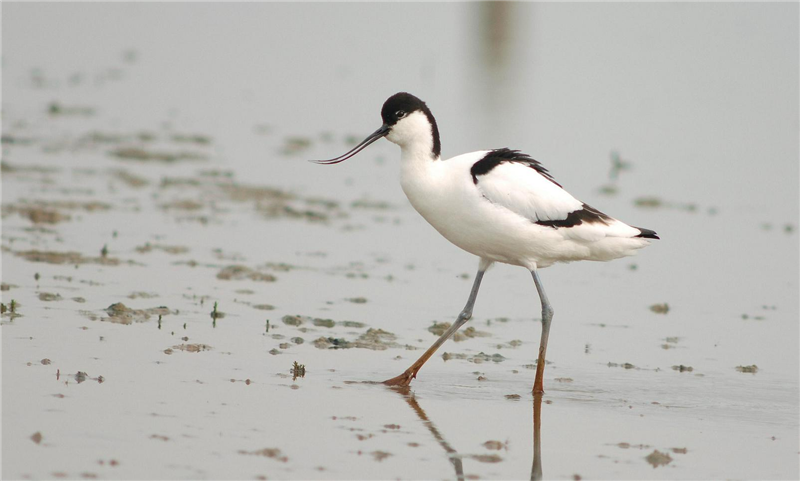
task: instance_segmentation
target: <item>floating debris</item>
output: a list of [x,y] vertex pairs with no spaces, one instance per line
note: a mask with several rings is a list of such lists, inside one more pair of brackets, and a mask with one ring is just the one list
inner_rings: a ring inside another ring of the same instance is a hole
[[322,319],[316,318],[318,319],[313,319],[313,325],[318,327],[322,327],[331,328],[335,326],[335,322],[333,320],[329,319]]
[[140,291],[135,291],[128,295],[127,297],[131,299],[144,298],[150,298],[159,297],[159,294]]
[[189,248],[184,246],[172,246],[157,244],[151,244],[148,242],[143,245],[135,247],[136,252],[140,253],[140,254],[152,252],[154,250],[159,250],[169,254],[175,255],[182,254],[189,252]]
[[39,444],[40,444],[43,438],[43,435],[40,433],[42,432],[37,431],[37,432],[30,436],[30,438],[34,443]]
[[[0,135],[0,143],[4,144],[15,145],[30,145],[36,142],[36,139],[32,138],[27,138],[5,134]],[[5,172],[5,162],[3,162],[2,171]]]
[[284,139],[284,144],[281,151],[284,155],[292,155],[297,154],[306,150],[310,148],[312,144],[312,140],[307,137],[292,136]]
[[[249,186],[233,183],[235,184],[219,185],[223,193],[231,200],[239,202],[254,202],[255,210],[267,218],[275,218],[284,217],[308,220],[314,222],[326,221],[331,217],[347,217],[348,213],[341,209],[338,202],[329,199],[313,198],[301,198],[291,193],[275,188],[264,186]],[[300,202],[304,206],[299,206]]]
[[[498,441],[494,440],[490,440],[483,443],[484,447],[491,450],[495,450],[508,449],[508,447],[507,443],[505,443]],[[520,395],[515,395],[518,396]]]
[[[458,342],[477,337],[489,337],[492,335],[483,331],[479,331],[471,326],[465,329],[457,331],[452,337],[452,341]],[[441,336],[451,327],[451,323],[447,322],[441,323],[434,322],[434,324],[428,328],[428,331],[437,336]]]
[[[40,262],[54,264],[97,264],[109,266],[115,266],[122,263],[118,258],[104,257],[85,257],[81,254],[76,252],[62,252],[48,251],[30,250],[28,251],[16,251],[14,254],[31,262]],[[134,264],[129,261],[128,264]]]
[[0,313],[4,315],[13,321],[16,317],[23,317],[17,311],[19,304],[15,299],[12,299],[7,307],[5,304],[0,303]]
[[314,346],[320,349],[345,349],[353,347],[351,343],[342,338],[325,337],[321,337],[312,342]]
[[301,364],[294,360],[292,368],[290,370],[292,377],[293,382],[298,378],[304,378],[306,372],[305,365]]
[[377,201],[366,199],[354,200],[350,205],[351,208],[358,209],[388,210],[393,208],[393,206],[387,202],[383,201]]
[[199,210],[203,208],[203,204],[194,200],[190,199],[185,199],[181,200],[174,200],[170,202],[161,204],[159,207],[164,210],[176,210],[191,211],[195,211]]
[[17,203],[3,204],[2,208],[2,212],[4,216],[9,214],[16,213],[23,217],[28,219],[35,224],[54,224],[70,220],[72,216],[61,212],[62,210],[81,211],[85,212],[106,211],[112,209],[109,204],[96,201],[83,202],[73,201],[53,201],[38,200],[34,201],[22,201]]
[[273,282],[277,279],[273,275],[259,272],[242,265],[232,265],[224,268],[217,274],[216,278],[223,280],[243,280],[247,279],[255,281],[266,282]]
[[464,353],[451,353],[445,352],[442,356],[443,360],[447,361],[451,359],[467,360],[467,361],[479,364],[483,362],[490,361],[498,363],[506,360],[506,358],[500,354],[496,353],[491,355],[481,352],[475,355],[470,356]]
[[133,174],[125,170],[119,169],[120,170],[115,170],[113,175],[119,180],[128,186],[132,188],[140,188],[145,186],[149,184],[148,180],[142,177]]
[[617,194],[618,192],[618,187],[614,184],[604,184],[598,188],[598,192],[603,195],[609,196],[613,196]]
[[128,160],[146,162],[152,162],[173,163],[181,161],[204,161],[208,159],[205,155],[193,152],[183,151],[177,151],[173,152],[165,151],[153,151],[138,147],[120,147],[109,152],[109,155],[124,160]]
[[644,459],[655,468],[669,464],[673,460],[670,455],[661,452],[657,450],[655,450]]
[[610,362],[606,365],[609,367],[622,367],[626,369],[638,369],[636,366],[630,363],[625,363],[621,364]]
[[393,341],[397,338],[394,334],[383,330],[370,328],[355,341],[353,343],[353,347],[375,350],[384,350],[393,347],[402,347]]
[[483,463],[497,463],[503,461],[503,458],[496,454],[474,454],[467,457]]
[[370,453],[375,459],[375,460],[379,462],[386,458],[393,455],[390,453],[378,450],[377,450]]
[[609,179],[613,180],[617,180],[620,172],[627,171],[632,169],[632,165],[630,161],[623,160],[618,152],[613,151],[610,153],[611,167],[609,173]]
[[[97,382],[101,385],[105,380],[102,375],[97,377],[90,377],[87,373],[82,371],[78,371],[77,373],[72,376],[78,384],[85,382],[87,380],[92,380]],[[60,377],[60,369],[58,374],[56,378]]]
[[370,328],[354,341],[348,341],[342,338],[327,337],[321,337],[312,342],[314,346],[321,349],[338,349],[359,348],[375,350],[385,350],[389,348],[403,347],[395,342],[396,336],[392,333],[379,329]]
[[306,316],[292,315],[286,315],[282,317],[282,322],[287,325],[295,326],[299,326],[303,324],[307,318]]
[[177,350],[194,353],[198,352],[207,351],[212,349],[210,345],[195,343],[197,344],[183,344],[172,346],[171,350]]
[[694,370],[692,366],[687,366],[680,364],[682,365],[676,365],[672,366],[672,369],[679,372],[691,372]]
[[298,326],[308,323],[312,324],[317,327],[333,328],[337,324],[345,327],[354,328],[361,328],[366,327],[366,324],[355,321],[341,321],[337,322],[330,319],[315,318],[313,317],[302,315],[284,315],[282,321],[285,325]]
[[214,327],[215,325],[216,319],[220,319],[225,317],[225,313],[222,312],[218,310],[218,303],[215,301],[213,308],[213,309],[210,314],[210,316],[214,322]]
[[177,143],[190,143],[200,145],[211,145],[211,139],[209,136],[200,134],[173,134],[170,138],[171,141]]
[[663,303],[659,304],[654,304],[650,306],[650,310],[655,313],[660,314],[667,314],[669,311],[669,305],[666,303]]
[[366,324],[361,322],[355,321],[340,321],[340,323],[343,327],[356,328],[362,328],[366,327]]
[[[528,369],[533,370],[537,369],[538,359],[536,359],[533,364],[528,364],[522,365],[522,367]],[[551,361],[545,360],[545,366],[550,365],[553,363]]]
[[758,372],[758,368],[754,363],[753,365],[745,366],[741,366],[741,365],[736,367],[736,370],[743,373],[750,373],[754,374]]
[[57,293],[54,293],[40,292],[38,296],[39,300],[46,302],[57,301],[59,301],[63,299],[61,295]]
[[147,321],[152,316],[160,316],[174,313],[166,307],[162,306],[143,310],[139,309],[133,309],[129,308],[120,302],[111,305],[105,310],[109,317],[101,317],[100,321],[129,325],[135,322],[138,323]]
[[35,224],[55,224],[60,222],[67,221],[71,219],[70,215],[63,214],[58,211],[40,207],[21,207],[10,205],[4,210],[8,212],[16,212],[21,216],[27,218]]
[[682,210],[689,212],[695,212],[698,210],[698,206],[693,203],[678,203],[668,202],[654,196],[645,196],[634,199],[634,204],[635,206],[643,208],[668,208]]
[[639,449],[648,449],[652,446],[644,444],[632,445],[629,443],[625,442],[621,442],[615,445],[618,447],[624,449],[634,448]]
[[47,111],[52,116],[83,116],[85,117],[94,115],[95,111],[94,108],[85,106],[66,106],[56,102],[51,102],[48,106]]
[[252,451],[239,450],[238,453],[244,455],[252,455],[261,456],[269,458],[275,459],[284,463],[288,461],[288,457],[281,453],[280,449],[276,448],[265,448],[260,450]]

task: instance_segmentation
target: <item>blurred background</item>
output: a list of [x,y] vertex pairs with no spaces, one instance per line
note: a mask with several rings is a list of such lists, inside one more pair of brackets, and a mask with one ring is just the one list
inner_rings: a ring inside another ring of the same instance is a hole
[[[278,308],[272,322],[289,313],[365,320],[422,346],[432,341],[422,327],[455,316],[465,301],[477,261],[440,238],[409,206],[398,184],[398,148],[380,141],[347,162],[329,168],[306,160],[339,156],[379,126],[382,101],[401,90],[425,99],[438,121],[444,159],[469,151],[506,147],[522,150],[541,162],[574,196],[625,222],[657,231],[662,240],[632,258],[609,264],[584,263],[550,268],[541,274],[556,312],[550,350],[577,381],[565,396],[597,399],[613,413],[608,422],[624,432],[639,421],[623,418],[614,385],[645,407],[654,399],[694,409],[681,424],[706,460],[677,463],[681,477],[797,477],[799,342],[798,309],[800,187],[800,8],[797,3],[5,3],[2,8],[3,260],[4,304],[12,297],[28,306],[28,317],[55,322],[55,311],[40,301],[36,273],[61,290],[65,268],[27,262],[24,249],[71,251],[97,256],[106,245],[113,255],[148,265],[82,267],[96,282],[85,306],[60,306],[57,316],[85,324],[85,309],[98,311],[144,285],[162,294],[158,301],[191,316],[211,309],[196,299],[218,299],[232,317],[250,318],[231,304],[243,295],[210,273],[222,260],[267,265],[280,281],[251,289]],[[528,329],[517,334],[531,354],[538,339],[538,302],[526,271],[498,265],[486,278],[475,318],[506,316]],[[591,448],[576,458],[571,444],[583,431],[568,423],[577,413],[550,407],[550,422],[562,430],[544,474],[570,476],[575,470],[600,477],[668,476],[636,458],[645,470],[603,464]],[[48,386],[24,392],[7,389],[10,381],[31,382],[22,362],[41,357],[11,340],[28,336],[18,319],[13,338],[3,325],[4,403],[32,420],[51,410]],[[630,378],[607,385],[611,360],[669,372],[671,364],[692,364],[707,378],[661,378],[660,385],[630,394]],[[4,409],[4,458],[22,460],[3,471],[4,477],[34,473],[40,455],[6,435],[30,436],[36,424],[8,418]],[[392,376],[401,370],[388,353],[352,354],[336,356],[337,370],[327,381],[341,384],[342,372],[358,377],[366,366]],[[148,261],[135,247],[159,241],[187,247],[186,264]],[[705,416],[753,424],[720,439],[703,437],[691,428]],[[208,344],[229,342],[235,358],[262,362],[267,346],[235,347],[247,333],[232,330],[229,339],[217,328]],[[74,222],[44,228],[29,214],[32,203],[74,216]],[[265,189],[290,203],[278,216],[263,216]],[[440,384],[469,383],[441,365],[425,366]],[[109,203],[108,212],[74,214],[76,200]],[[447,418],[448,390],[429,398],[428,410]],[[211,462],[191,476],[250,476],[250,471],[215,471]],[[776,450],[762,442],[776,425],[790,441]],[[37,333],[57,351],[64,323]],[[297,464],[289,447],[291,463],[285,477],[319,476]],[[58,463],[71,463],[94,448],[61,451]],[[376,475],[353,464],[340,477]],[[517,477],[500,464],[483,476]],[[309,359],[323,355],[307,344],[294,349]],[[371,302],[357,307],[341,298],[364,294]],[[315,441],[300,436],[297,442],[340,442],[330,431]],[[682,339],[681,349],[659,348],[665,338]],[[508,464],[524,466],[531,459],[510,452]],[[759,365],[758,375],[745,377],[736,366]],[[146,476],[128,460],[125,476]],[[216,189],[233,183],[239,190],[219,196]],[[134,328],[125,327],[125,343],[135,343]],[[657,304],[668,307],[667,318],[649,309]],[[738,460],[722,469],[714,462],[724,457]],[[174,375],[193,379],[196,366]],[[388,460],[382,475],[394,477],[393,465]],[[133,355],[128,376],[141,368]],[[658,435],[660,423],[640,429]],[[165,478],[186,471],[154,471]],[[331,466],[344,459],[331,449]],[[148,390],[147,378],[132,383]],[[264,319],[251,321],[261,333]]]

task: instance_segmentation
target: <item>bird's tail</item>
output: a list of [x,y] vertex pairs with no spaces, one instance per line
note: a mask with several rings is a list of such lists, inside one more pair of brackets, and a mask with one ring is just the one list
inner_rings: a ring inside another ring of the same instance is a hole
[[660,239],[656,233],[655,231],[648,229],[638,227],[634,227],[640,231],[640,234],[633,237],[645,238],[656,239]]

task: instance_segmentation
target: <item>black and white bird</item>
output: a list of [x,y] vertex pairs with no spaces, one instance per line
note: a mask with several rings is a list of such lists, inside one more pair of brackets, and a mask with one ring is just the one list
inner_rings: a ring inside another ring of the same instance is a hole
[[390,385],[407,386],[430,356],[470,318],[484,273],[493,263],[499,262],[524,267],[531,272],[542,305],[542,331],[533,393],[542,393],[546,350],[553,312],[537,270],[557,263],[583,260],[606,261],[630,255],[659,238],[654,231],[625,224],[578,200],[566,191],[539,162],[518,151],[505,148],[473,152],[446,159],[441,159],[441,147],[437,123],[425,102],[408,93],[400,92],[387,99],[381,110],[383,125],[350,151],[333,159],[312,161],[321,164],[335,164],[351,158],[376,140],[384,137],[401,147],[401,186],[412,205],[435,229],[456,246],[479,257],[479,267],[467,302],[454,324],[411,366],[402,374],[384,382]]

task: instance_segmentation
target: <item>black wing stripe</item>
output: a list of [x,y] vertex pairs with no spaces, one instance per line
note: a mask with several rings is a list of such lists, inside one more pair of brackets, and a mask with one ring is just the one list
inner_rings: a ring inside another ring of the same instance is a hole
[[569,213],[565,219],[542,221],[537,221],[534,223],[544,226],[556,228],[569,227],[580,225],[585,222],[589,224],[596,223],[607,225],[611,218],[605,214],[587,204],[582,204],[582,208]]
[[492,169],[505,162],[513,162],[525,165],[535,170],[544,177],[558,186],[561,187],[542,164],[529,156],[517,150],[513,150],[506,148],[492,150],[472,166],[470,172],[472,176],[474,184],[478,184],[478,176],[487,175]]

